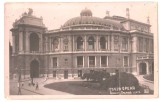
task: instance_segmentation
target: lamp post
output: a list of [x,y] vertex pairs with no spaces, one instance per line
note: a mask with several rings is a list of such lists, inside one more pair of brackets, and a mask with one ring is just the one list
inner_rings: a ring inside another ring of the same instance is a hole
[[18,76],[18,84],[17,82],[18,90],[18,95],[21,95],[21,83],[20,85],[21,79],[21,69],[19,68],[20,69],[16,68]]

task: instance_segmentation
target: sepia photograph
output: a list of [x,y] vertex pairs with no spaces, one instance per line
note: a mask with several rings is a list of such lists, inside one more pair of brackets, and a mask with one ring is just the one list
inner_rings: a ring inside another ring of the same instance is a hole
[[8,99],[18,99],[35,98],[45,98],[49,97],[54,98],[136,98],[153,98],[158,97],[158,47],[157,42],[158,30],[157,25],[158,21],[157,14],[157,2],[151,2],[95,2],[63,3],[30,3],[5,3],[4,9],[5,29],[5,44],[9,52],[8,57],[5,63],[9,66],[5,68],[5,94]]

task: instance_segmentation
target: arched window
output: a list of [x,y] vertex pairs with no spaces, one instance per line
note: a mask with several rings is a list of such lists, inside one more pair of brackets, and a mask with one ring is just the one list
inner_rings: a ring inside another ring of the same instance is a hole
[[104,50],[105,48],[106,50],[106,41],[104,37],[101,37],[100,40],[100,49]]
[[31,53],[33,51],[39,51],[39,38],[37,34],[36,33],[32,33],[30,36],[30,49]]
[[64,51],[68,51],[68,43],[69,41],[67,37],[64,37],[63,43]]
[[78,37],[77,40],[77,50],[82,50],[83,48],[83,41],[82,37]]
[[114,36],[114,51],[119,51],[119,36]]
[[93,50],[94,48],[94,38],[92,36],[88,38],[88,48],[89,50]]
[[58,50],[59,41],[57,37],[56,38],[52,38],[52,51],[54,51]]

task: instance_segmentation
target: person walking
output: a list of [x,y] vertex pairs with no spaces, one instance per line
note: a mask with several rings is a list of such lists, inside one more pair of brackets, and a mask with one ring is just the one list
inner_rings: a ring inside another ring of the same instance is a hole
[[39,88],[38,81],[36,84],[36,90],[40,89]]
[[23,87],[24,86],[24,82],[23,81],[21,86]]
[[20,82],[18,82],[17,85],[18,91],[18,95],[22,95],[21,94]]

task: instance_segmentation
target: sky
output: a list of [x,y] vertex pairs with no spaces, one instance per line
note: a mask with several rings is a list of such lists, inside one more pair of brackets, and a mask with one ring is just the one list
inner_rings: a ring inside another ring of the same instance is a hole
[[10,40],[12,40],[11,38],[11,34],[10,30],[12,27],[13,22],[21,17],[22,13],[27,12],[28,12],[28,8],[32,8],[33,10],[33,15],[37,17],[43,17],[43,22],[48,29],[48,30],[57,29],[62,25],[68,20],[75,17],[80,16],[80,11],[86,8],[87,8],[91,10],[93,16],[102,18],[106,16],[106,11],[110,11],[110,16],[116,15],[119,16],[126,17],[126,8],[129,8],[130,12],[130,18],[144,23],[147,23],[147,18],[149,15],[150,21],[151,26],[152,24],[151,31],[152,33],[157,34],[157,4],[153,2],[131,2],[127,3],[127,2],[120,3],[116,2],[116,3],[109,2],[107,3],[6,3],[5,6],[5,31],[6,35],[8,35]]

